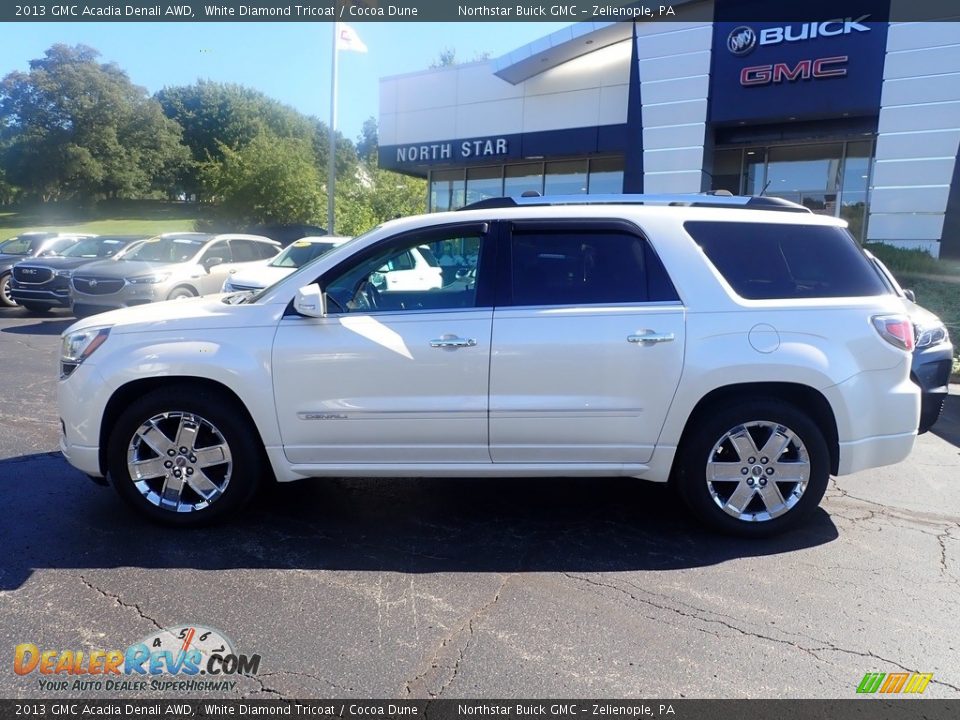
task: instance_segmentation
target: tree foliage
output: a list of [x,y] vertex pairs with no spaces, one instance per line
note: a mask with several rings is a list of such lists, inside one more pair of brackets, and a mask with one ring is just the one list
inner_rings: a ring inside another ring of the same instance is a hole
[[[329,143],[327,125],[271,98],[259,91],[239,85],[200,80],[192,85],[165,88],[157,93],[157,98],[167,116],[183,128],[184,141],[190,149],[193,164],[182,176],[182,185],[185,192],[201,194],[206,190],[201,184],[201,167],[212,161],[217,162],[224,158],[224,148],[239,151],[265,131],[276,137],[305,141],[311,158],[320,172],[325,174]],[[337,133],[337,174],[349,173],[357,162],[353,144]]]
[[212,160],[200,165],[200,179],[217,200],[218,214],[233,222],[245,225],[279,223],[313,223],[322,219],[326,206],[319,172],[312,159],[309,141],[302,138],[280,137],[265,129],[238,150],[221,143],[218,147],[219,160]]
[[426,212],[426,181],[378,168],[378,136],[376,119],[370,118],[364,123],[362,144],[372,148],[359,165],[356,173],[338,185],[335,199],[336,233],[343,235],[357,235],[384,221],[404,216]]
[[171,182],[187,158],[187,151],[180,141],[180,126],[165,117],[158,103],[141,87],[134,85],[123,70],[112,63],[97,63],[99,53],[91,47],[56,44],[46,51],[44,58],[31,60],[29,72],[12,71],[0,83],[0,131],[3,137],[4,163],[8,181],[44,200],[77,197],[84,199],[143,196],[153,190],[169,190]]

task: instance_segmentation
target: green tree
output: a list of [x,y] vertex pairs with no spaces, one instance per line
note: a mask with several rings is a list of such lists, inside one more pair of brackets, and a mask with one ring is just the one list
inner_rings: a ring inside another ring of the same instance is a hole
[[384,221],[405,216],[426,212],[426,180],[407,176],[377,167],[377,156],[375,152],[364,162],[359,165],[356,175],[338,184],[335,198],[336,232],[340,235],[357,235]]
[[356,150],[358,158],[362,161],[368,161],[370,157],[376,155],[379,147],[378,132],[378,124],[376,119],[372,116],[363,122],[361,134],[357,137]]
[[218,214],[230,224],[293,223],[312,223],[323,219],[326,206],[321,177],[311,155],[311,145],[307,139],[278,136],[271,132],[264,130],[238,150],[220,143],[217,149],[220,159],[207,161],[200,166],[200,181],[213,195],[217,202]]
[[0,134],[5,151],[2,158],[8,181],[19,186],[27,193],[45,200],[75,197],[86,200],[107,197],[138,197],[153,191],[172,192],[171,182],[189,155],[180,142],[180,126],[165,117],[158,103],[141,87],[134,85],[124,71],[112,63],[98,63],[99,52],[89,46],[56,44],[46,51],[44,58],[31,60],[29,72],[11,72],[0,83]]
[[[327,125],[271,98],[261,92],[239,85],[201,80],[192,85],[163,88],[156,96],[166,115],[183,127],[184,142],[189,147],[193,162],[182,176],[182,189],[189,193],[203,194],[201,178],[206,176],[200,169],[210,162],[218,162],[225,157],[224,149],[239,151],[265,131],[276,137],[297,139],[308,142],[311,160],[325,177],[328,152]],[[352,143],[337,133],[337,174],[350,172],[357,162]]]

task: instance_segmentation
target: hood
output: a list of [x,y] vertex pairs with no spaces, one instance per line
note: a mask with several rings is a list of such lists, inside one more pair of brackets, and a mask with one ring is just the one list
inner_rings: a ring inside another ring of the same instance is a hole
[[284,305],[251,304],[229,305],[221,301],[222,295],[209,296],[165,301],[120,309],[94,315],[79,320],[64,331],[64,334],[91,327],[111,327],[113,333],[192,331],[229,328],[241,328],[278,322],[284,310]]
[[259,267],[242,269],[228,276],[228,280],[234,284],[264,288],[271,285],[295,271],[297,268],[290,268],[262,266]]
[[34,258],[28,258],[23,261],[23,265],[28,265],[32,267],[44,267],[56,270],[67,269],[74,269],[83,265],[103,262],[104,258],[74,257],[70,257],[54,256],[56,257]]
[[171,263],[139,261],[109,260],[109,259],[89,263],[83,269],[82,275],[109,278],[128,278],[158,272],[167,271],[174,266]]
[[0,269],[7,269],[11,267],[15,264],[21,261],[31,259],[32,256],[28,255],[13,255],[0,253]]

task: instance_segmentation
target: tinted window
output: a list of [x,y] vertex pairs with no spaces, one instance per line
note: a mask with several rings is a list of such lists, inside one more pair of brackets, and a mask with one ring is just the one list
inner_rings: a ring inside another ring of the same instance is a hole
[[193,257],[206,241],[206,238],[184,237],[173,237],[168,236],[148,239],[122,255],[124,260],[175,263],[185,262]]
[[232,255],[227,241],[220,241],[209,247],[204,253],[200,261],[202,263],[207,261],[211,258],[217,257],[220,258],[222,263],[226,263],[233,262]]
[[512,239],[511,252],[512,274],[512,305],[559,305],[629,303],[676,300],[677,296],[662,266],[642,237],[625,232],[607,230],[539,231],[515,230]]
[[251,241],[243,240],[230,240],[230,247],[234,262],[247,262],[256,261],[262,259],[259,250],[259,244]]
[[889,291],[847,230],[836,227],[754,223],[689,221],[683,226],[701,247],[711,262],[740,296],[747,299],[768,299],[869,296],[887,294]]

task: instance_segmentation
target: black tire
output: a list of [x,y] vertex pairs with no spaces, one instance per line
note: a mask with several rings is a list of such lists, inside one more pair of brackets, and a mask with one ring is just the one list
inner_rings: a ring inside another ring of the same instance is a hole
[[[263,468],[261,440],[242,407],[230,396],[203,388],[181,386],[155,390],[133,402],[120,416],[110,431],[107,456],[110,481],[124,501],[152,520],[175,526],[198,526],[224,519],[240,510],[250,501],[257,489]],[[151,435],[151,444],[137,437],[138,431],[147,421],[165,416],[155,424],[166,443],[177,439],[176,427],[183,427],[182,423],[199,428],[193,441],[188,440],[170,457],[154,452],[153,447],[165,448],[159,435]],[[132,453],[134,459],[179,462],[181,475],[177,480],[172,475],[177,467],[159,470],[167,475],[135,481],[128,466],[128,453]],[[181,507],[195,507],[187,512],[162,506],[160,496],[168,480],[173,488],[180,484],[185,488],[177,500]],[[223,490],[208,504],[191,483],[205,479]],[[203,465],[202,452],[222,443],[227,449],[225,462]],[[188,445],[190,452],[181,454],[180,450]],[[182,474],[191,469],[192,480]]]
[[190,298],[198,296],[190,288],[182,286],[174,288],[167,297],[167,300],[173,300],[183,298]]
[[11,297],[9,283],[10,285],[11,275],[10,272],[0,275],[0,307],[17,307],[18,303]]
[[18,303],[24,308],[31,313],[42,314],[49,312],[51,310],[51,306],[43,303],[35,303],[23,301],[23,302]]
[[[745,399],[701,414],[698,425],[692,428],[679,450],[677,488],[685,503],[696,516],[711,527],[724,533],[748,537],[764,537],[780,533],[794,526],[820,503],[829,481],[829,451],[822,432],[806,413],[784,402],[762,399]],[[786,444],[785,449],[776,459],[753,453],[753,449],[763,450],[768,440],[773,445]],[[773,478],[803,478],[805,474],[807,482],[774,481]],[[733,440],[744,448],[743,457]],[[715,472],[711,482],[707,472]]]

